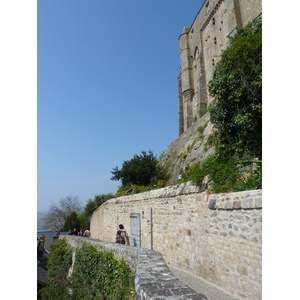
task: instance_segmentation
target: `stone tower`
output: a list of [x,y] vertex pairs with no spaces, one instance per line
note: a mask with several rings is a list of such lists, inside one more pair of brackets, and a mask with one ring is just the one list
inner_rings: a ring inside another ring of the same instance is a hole
[[191,126],[193,122],[198,120],[205,112],[212,99],[209,94],[207,84],[212,77],[214,69],[221,56],[223,50],[227,48],[229,44],[228,36],[234,35],[238,28],[244,26],[249,22],[256,18],[261,16],[262,10],[262,0],[206,0],[200,9],[191,27],[184,26],[182,33],[179,37],[180,55],[180,73],[178,77],[179,109],[179,136],[187,130]]

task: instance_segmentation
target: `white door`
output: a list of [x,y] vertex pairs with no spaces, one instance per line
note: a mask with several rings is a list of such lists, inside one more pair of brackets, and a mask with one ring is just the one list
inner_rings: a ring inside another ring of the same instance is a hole
[[130,216],[130,246],[139,247],[141,247],[141,243],[140,232],[141,232],[140,227],[140,213],[132,213]]

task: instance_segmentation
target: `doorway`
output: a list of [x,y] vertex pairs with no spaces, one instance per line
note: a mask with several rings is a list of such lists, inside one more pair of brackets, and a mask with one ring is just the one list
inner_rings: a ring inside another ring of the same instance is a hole
[[130,216],[130,245],[134,247],[141,247],[141,237],[140,218],[140,213],[131,213]]

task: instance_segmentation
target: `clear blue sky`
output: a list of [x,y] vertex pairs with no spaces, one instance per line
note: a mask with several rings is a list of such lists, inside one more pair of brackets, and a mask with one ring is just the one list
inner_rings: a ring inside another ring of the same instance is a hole
[[37,211],[46,211],[52,202],[56,203],[69,194],[78,196],[84,206],[87,200],[98,194],[115,193],[122,182],[110,181],[112,169],[117,166],[121,168],[123,163],[142,151],[151,149],[158,157],[178,135],[178,92],[177,79],[180,69],[179,45],[178,40],[184,25],[190,26],[202,5],[204,0],[168,1],[164,0],[136,1],[113,0],[107,1],[91,0],[87,1],[71,0],[59,1],[37,1]]

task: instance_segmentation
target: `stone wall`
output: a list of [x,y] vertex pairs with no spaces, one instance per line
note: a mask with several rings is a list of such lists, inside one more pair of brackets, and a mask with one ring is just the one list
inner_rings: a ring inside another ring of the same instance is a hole
[[170,175],[170,182],[173,184],[177,183],[178,179],[180,173],[185,171],[189,167],[193,166],[196,162],[200,162],[200,166],[204,162],[206,158],[214,152],[214,147],[210,146],[207,142],[208,137],[213,131],[213,126],[210,120],[210,116],[208,112],[198,120],[174,141],[169,145],[164,155],[160,160],[159,163]]
[[[205,296],[196,292],[195,291],[179,282],[170,271],[161,254],[156,251],[133,247],[87,238],[76,236],[62,236],[59,238],[66,238],[67,242],[75,249],[81,247],[84,242],[94,246],[99,250],[107,252],[113,252],[115,259],[120,260],[123,258],[128,264],[133,272],[135,272],[135,288],[136,294],[133,299],[138,300],[163,299],[187,299],[208,300]],[[73,257],[76,261],[75,251],[73,253]]]
[[198,187],[187,184],[183,184],[176,186],[171,186],[166,188],[129,196],[125,196],[109,200],[95,211],[91,220],[91,228],[92,238],[113,242],[118,224],[123,223],[126,229],[130,234],[130,213],[141,213],[141,248],[150,249],[151,242],[150,231],[150,208],[152,208],[153,236],[153,249],[160,252],[168,265],[191,272],[218,286],[233,295],[249,299],[261,299],[262,270],[261,266],[262,260],[262,190],[225,194],[209,195]]

